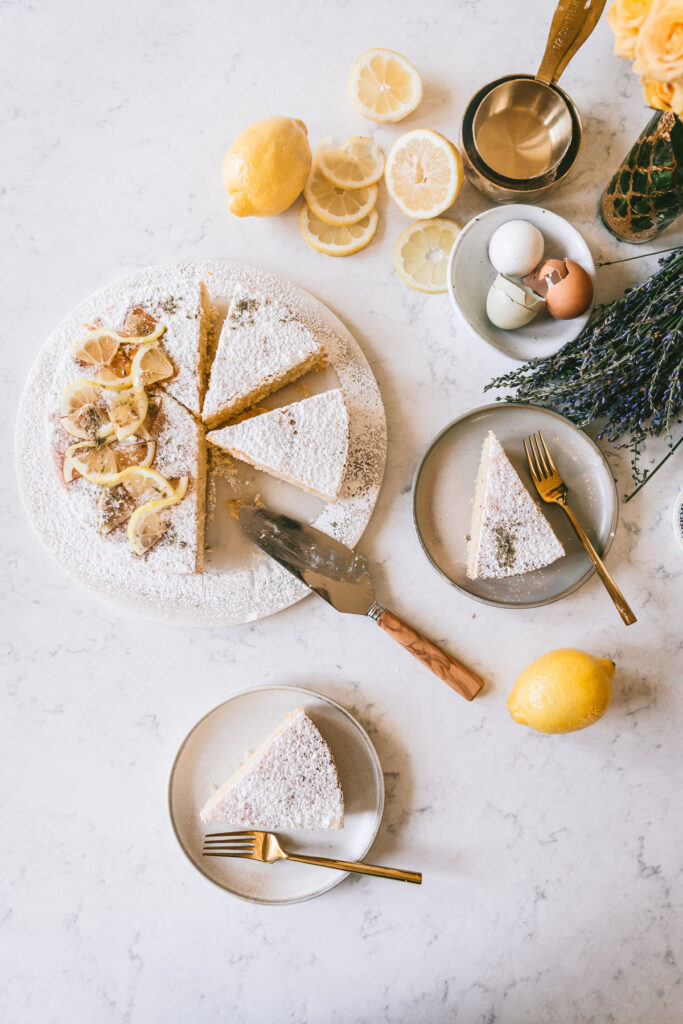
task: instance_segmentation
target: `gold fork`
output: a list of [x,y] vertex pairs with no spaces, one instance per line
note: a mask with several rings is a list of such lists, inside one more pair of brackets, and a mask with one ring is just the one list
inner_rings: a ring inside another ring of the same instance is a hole
[[285,851],[280,844],[277,836],[273,832],[252,831],[214,833],[205,836],[203,856],[247,858],[272,864],[277,860],[287,860],[382,877],[420,884],[422,880],[421,873],[392,868],[299,854],[295,854]]
[[539,496],[546,502],[560,505],[568,517],[575,531],[626,625],[636,622],[636,617],[571,509],[567,503],[567,489],[554,464],[541,432],[523,440],[530,473]]

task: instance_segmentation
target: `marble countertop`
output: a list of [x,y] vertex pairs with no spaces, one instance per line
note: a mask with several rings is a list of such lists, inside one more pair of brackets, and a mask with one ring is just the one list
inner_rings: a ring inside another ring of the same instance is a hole
[[[301,117],[312,136],[370,134],[386,147],[403,127],[432,126],[457,139],[460,113],[477,86],[503,73],[535,70],[545,42],[552,5],[536,0],[517,6],[496,0],[406,3],[276,4],[210,0],[99,4],[62,0],[54,5],[9,2],[0,6],[0,117],[2,132],[0,283],[4,302],[2,388],[2,664],[0,770],[3,778],[0,915],[0,1014],[13,1023],[244,1021],[250,1024],[425,1024],[539,1024],[679,1024],[683,1018],[681,601],[683,560],[670,528],[673,502],[683,483],[680,460],[672,460],[621,513],[609,564],[639,618],[627,631],[596,578],[560,604],[518,613],[473,604],[439,578],[423,556],[411,525],[410,488],[413,472],[429,440],[449,419],[483,402],[482,387],[511,364],[456,323],[447,295],[425,296],[403,286],[392,266],[392,244],[407,222],[382,193],[378,235],[367,250],[347,260],[327,259],[308,248],[299,235],[296,208],[272,221],[240,221],[228,214],[219,174],[223,151],[243,125],[274,112]],[[46,334],[82,297],[115,277],[145,264],[191,258],[239,259],[286,275],[328,304],[348,324],[372,363],[387,407],[389,450],[384,490],[361,547],[377,566],[379,594],[486,676],[488,687],[469,706],[360,618],[338,616],[314,598],[261,623],[223,630],[185,630],[137,620],[100,602],[72,582],[42,549],[24,517],[14,481],[11,434],[23,380]],[[382,762],[389,799],[372,860],[422,869],[422,888],[350,877],[322,899],[276,910],[233,901],[192,870],[174,841],[165,804],[169,767],[183,735],[208,710],[245,685],[291,683],[319,690],[350,708],[370,732]],[[546,204],[577,224],[600,263],[640,253],[615,241],[598,222],[596,204],[607,178],[649,117],[637,80],[612,53],[612,37],[604,20],[562,78],[584,117],[586,143],[573,176]],[[539,736],[511,721],[504,702],[519,671],[543,650],[575,645],[617,662],[613,704],[603,721],[589,730],[562,737]],[[359,52],[377,44],[403,50],[424,74],[424,103],[401,127],[376,127],[355,114],[346,95],[346,79]],[[654,268],[654,258],[599,269],[598,299],[610,298]],[[451,215],[463,222],[488,204],[466,184]],[[622,497],[631,484],[626,454],[609,453]],[[674,228],[649,249],[681,242]]]

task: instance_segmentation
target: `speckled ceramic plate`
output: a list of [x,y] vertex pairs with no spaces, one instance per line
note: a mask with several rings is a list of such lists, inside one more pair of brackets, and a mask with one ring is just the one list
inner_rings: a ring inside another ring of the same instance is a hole
[[458,590],[479,601],[501,607],[528,608],[551,603],[577,590],[595,571],[561,508],[543,503],[542,510],[566,550],[565,556],[541,570],[499,580],[470,580],[466,574],[466,552],[475,483],[483,443],[489,430],[495,433],[531,495],[538,498],[527,467],[522,439],[541,430],[557,467],[569,490],[568,500],[598,552],[604,557],[611,545],[618,520],[618,501],[614,480],[606,460],[594,441],[567,419],[545,408],[515,403],[500,403],[473,410],[450,423],[433,441],[418,468],[413,485],[413,519],[422,547],[435,568]]
[[[41,540],[65,569],[84,586],[136,614],[186,625],[221,626],[257,620],[289,606],[308,594],[310,590],[245,540],[228,504],[234,499],[251,502],[256,496],[276,510],[310,522],[351,547],[358,542],[371,517],[383,478],[386,450],[386,422],[380,393],[368,362],[348,330],[327,307],[295,284],[252,266],[220,261],[201,261],[141,269],[107,286],[86,299],[52,332],[40,351],[26,383],[18,416],[16,438],[17,473],[27,513]],[[213,515],[207,523],[205,572],[195,575],[156,571],[124,545],[111,545],[103,566],[97,568],[91,547],[83,542],[82,524],[76,517],[66,488],[54,468],[50,437],[45,426],[58,401],[51,386],[70,343],[113,299],[132,291],[143,294],[158,282],[160,274],[180,269],[187,280],[204,280],[222,321],[233,285],[237,279],[284,300],[304,323],[311,325],[325,346],[329,365],[258,404],[272,408],[339,386],[349,414],[349,456],[338,502],[331,505],[234,460],[228,477],[215,472],[209,489]],[[44,460],[45,472],[35,472],[36,460]]]
[[302,706],[329,744],[336,763],[344,795],[344,827],[339,830],[299,830],[278,833],[286,850],[352,861],[364,860],[378,832],[384,808],[384,781],[379,758],[366,732],[348,711],[334,701],[315,692],[292,686],[275,686],[243,691],[211,711],[195,725],[181,745],[172,769],[169,786],[170,816],[176,836],[189,861],[209,880],[234,895],[251,902],[265,904],[285,904],[306,900],[327,892],[341,882],[349,873],[295,862],[277,862],[271,865],[241,859],[201,857],[204,834],[226,829],[202,824],[198,814],[210,795],[212,784],[221,784],[259,743],[297,706]]

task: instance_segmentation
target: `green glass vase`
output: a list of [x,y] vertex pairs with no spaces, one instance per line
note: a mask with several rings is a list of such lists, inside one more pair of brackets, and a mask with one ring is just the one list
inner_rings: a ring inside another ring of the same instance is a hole
[[677,116],[671,112],[658,111],[650,121],[620,165],[602,194],[600,208],[604,224],[617,238],[633,243],[641,243],[652,239],[672,223],[683,211],[683,125]]

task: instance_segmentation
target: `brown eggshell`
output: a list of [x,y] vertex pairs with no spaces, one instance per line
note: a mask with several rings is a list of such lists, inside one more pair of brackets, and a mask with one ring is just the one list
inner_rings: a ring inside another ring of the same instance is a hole
[[555,259],[548,259],[537,270],[523,278],[523,282],[537,294],[545,299],[549,285],[547,278],[550,277],[552,283],[559,283],[567,274],[567,269],[564,261]]
[[[590,276],[580,265],[571,260],[566,259],[566,275],[558,282],[554,284],[555,271],[559,272],[559,268],[555,267],[551,268],[550,274],[546,274],[549,285],[546,297],[546,309],[551,316],[557,319],[571,319],[580,315],[586,311],[592,302],[593,294],[593,284]],[[554,264],[560,261],[547,261]],[[539,273],[546,269],[547,263]]]

